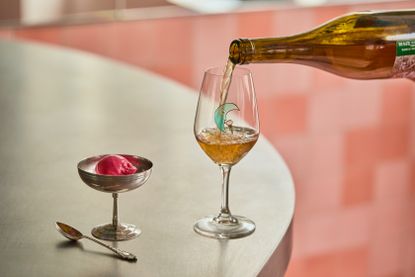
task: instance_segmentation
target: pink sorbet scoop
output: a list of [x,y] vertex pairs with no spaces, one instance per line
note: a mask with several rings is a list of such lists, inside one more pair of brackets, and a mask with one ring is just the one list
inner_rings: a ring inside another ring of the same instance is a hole
[[137,170],[137,168],[129,161],[124,157],[119,155],[108,155],[104,157],[96,164],[95,170],[97,174],[108,175],[125,175],[134,174]]

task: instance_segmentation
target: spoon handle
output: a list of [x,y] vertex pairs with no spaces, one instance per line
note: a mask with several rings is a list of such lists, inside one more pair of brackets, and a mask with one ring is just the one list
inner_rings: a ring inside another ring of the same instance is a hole
[[92,237],[91,237],[84,235],[82,237],[93,241],[107,248],[115,253],[121,257],[121,258],[132,261],[136,261],[137,259],[137,257],[133,254],[123,250],[113,247],[102,242]]

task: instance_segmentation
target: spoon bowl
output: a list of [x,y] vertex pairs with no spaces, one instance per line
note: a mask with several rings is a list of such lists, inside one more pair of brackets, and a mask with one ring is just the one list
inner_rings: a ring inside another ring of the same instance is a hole
[[62,235],[71,240],[76,241],[82,238],[83,236],[81,232],[74,228],[66,224],[60,222],[56,222],[56,228]]

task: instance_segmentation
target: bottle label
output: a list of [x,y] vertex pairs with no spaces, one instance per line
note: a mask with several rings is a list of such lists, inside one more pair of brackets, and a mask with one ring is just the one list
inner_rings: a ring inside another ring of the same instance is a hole
[[411,55],[415,55],[415,40],[405,40],[401,41],[397,41],[396,44],[396,55],[399,56]]
[[393,68],[392,69],[392,76],[395,78],[407,78],[411,79],[415,81],[415,40],[402,40],[396,42],[396,56]]

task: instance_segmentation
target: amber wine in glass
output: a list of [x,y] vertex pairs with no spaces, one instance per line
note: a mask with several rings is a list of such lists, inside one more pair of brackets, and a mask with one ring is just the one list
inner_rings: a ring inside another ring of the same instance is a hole
[[229,176],[232,166],[239,162],[254,146],[259,136],[259,123],[255,93],[251,73],[248,69],[242,67],[234,68],[229,62],[227,68],[213,68],[205,71],[199,97],[194,125],[194,132],[197,142],[210,159],[220,167],[223,175],[221,210],[217,216],[208,216],[197,221],[194,226],[194,230],[199,234],[209,237],[223,239],[241,238],[254,232],[255,226],[253,220],[240,216],[232,215],[229,208]]

